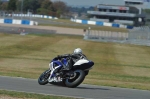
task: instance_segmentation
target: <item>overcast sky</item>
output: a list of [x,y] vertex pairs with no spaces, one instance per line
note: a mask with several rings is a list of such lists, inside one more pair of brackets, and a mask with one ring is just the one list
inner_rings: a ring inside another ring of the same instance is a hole
[[[124,0],[61,0],[59,1],[63,1],[67,3],[67,5],[71,5],[78,6],[82,5],[95,6],[98,4],[104,3],[105,4],[113,4],[120,5],[124,5]],[[144,5],[150,8],[150,3],[146,4]],[[143,1],[141,0],[136,0],[139,1]],[[56,0],[52,0],[54,1]]]

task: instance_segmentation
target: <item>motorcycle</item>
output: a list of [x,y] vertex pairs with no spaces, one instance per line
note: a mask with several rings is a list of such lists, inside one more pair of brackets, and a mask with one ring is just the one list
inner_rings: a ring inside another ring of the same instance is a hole
[[42,73],[38,79],[38,83],[41,85],[44,85],[49,83],[53,84],[54,83],[61,82],[67,87],[74,88],[81,84],[84,81],[85,77],[88,75],[90,68],[91,70],[94,64],[94,62],[87,59],[83,58],[75,62],[74,62],[73,66],[70,71],[64,72],[63,69],[66,65],[67,63],[68,65],[68,58],[64,58],[61,60],[57,60],[54,58],[49,64],[49,69]]

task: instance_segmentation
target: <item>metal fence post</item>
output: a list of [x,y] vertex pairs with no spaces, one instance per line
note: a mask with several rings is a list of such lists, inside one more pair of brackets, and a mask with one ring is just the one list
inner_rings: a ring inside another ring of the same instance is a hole
[[90,30],[91,28],[89,26],[88,31],[88,37],[90,37]]

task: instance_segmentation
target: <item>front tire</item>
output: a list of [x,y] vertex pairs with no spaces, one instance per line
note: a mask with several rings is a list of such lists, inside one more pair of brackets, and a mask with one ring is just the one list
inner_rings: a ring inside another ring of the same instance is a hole
[[42,73],[38,79],[38,83],[41,85],[44,85],[48,83],[48,79],[50,75],[50,70],[46,70],[46,71]]
[[74,88],[78,86],[78,85],[82,83],[85,77],[85,72],[81,70],[75,70],[74,73],[74,77],[70,77],[70,79],[65,79],[63,82],[67,87]]

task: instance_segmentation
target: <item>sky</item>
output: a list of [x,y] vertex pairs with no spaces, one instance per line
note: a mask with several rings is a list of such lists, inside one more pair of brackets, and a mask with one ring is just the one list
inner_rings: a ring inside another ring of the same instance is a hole
[[[81,5],[82,6],[83,5],[83,6],[96,6],[97,4],[101,4],[104,3],[104,4],[113,4],[113,5],[124,5],[124,0],[60,0],[60,1],[63,1],[67,3],[67,5],[80,6]],[[145,4],[146,7],[150,8],[150,2]],[[137,1],[141,1],[141,0],[137,0]],[[55,1],[55,0],[52,1]],[[57,1],[57,0],[56,1]]]

